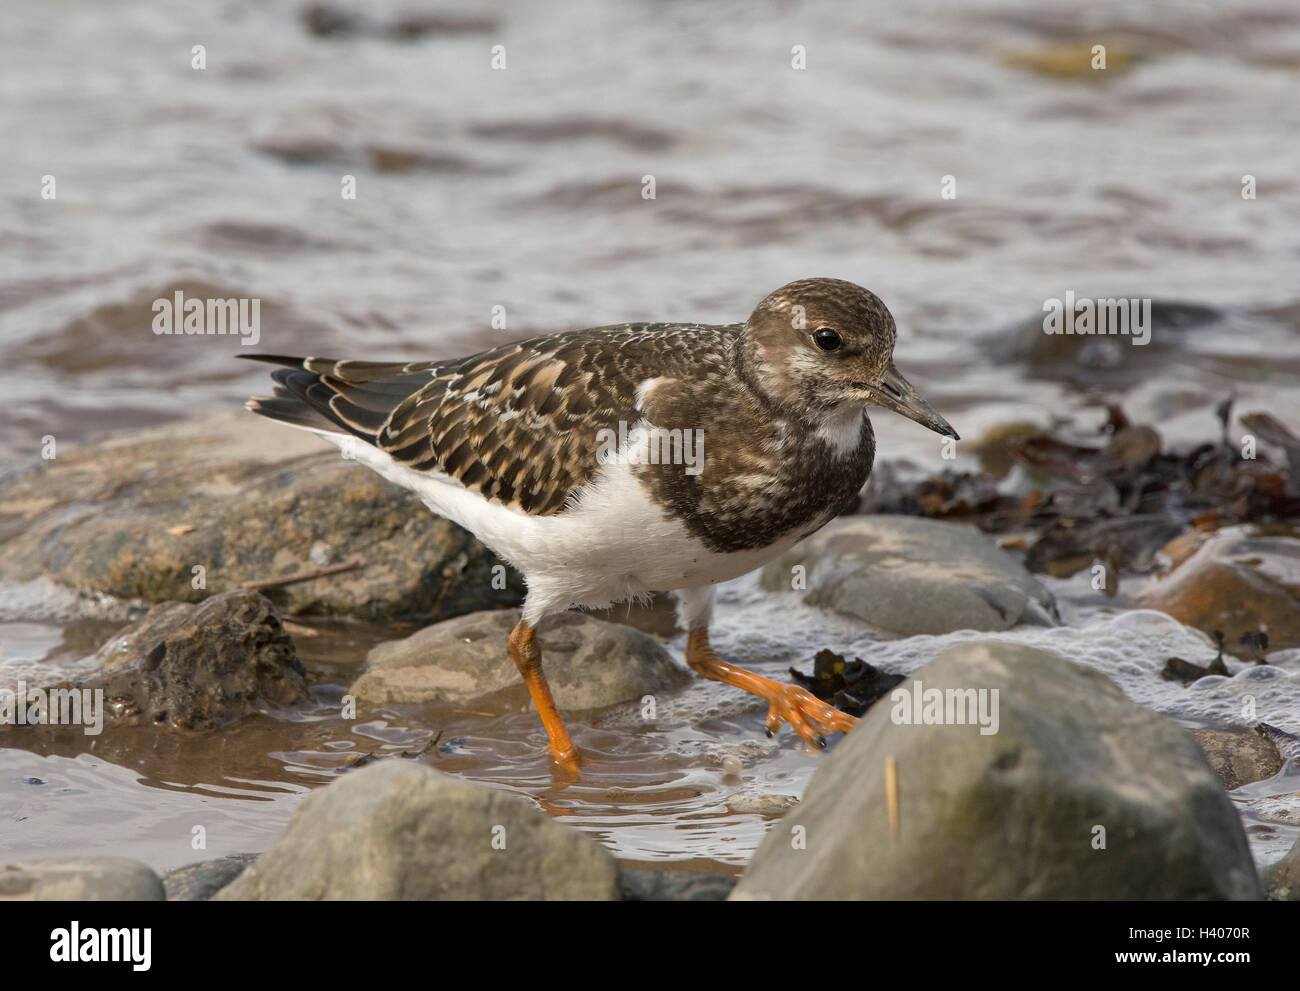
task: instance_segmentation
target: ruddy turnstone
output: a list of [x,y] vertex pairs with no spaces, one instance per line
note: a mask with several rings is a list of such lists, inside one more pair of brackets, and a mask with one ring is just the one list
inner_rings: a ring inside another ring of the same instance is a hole
[[273,372],[274,396],[249,400],[249,410],[318,433],[389,480],[414,491],[431,510],[464,526],[524,575],[528,587],[522,615],[507,644],[544,724],[555,760],[572,768],[578,755],[544,677],[536,631],[542,620],[575,606],[601,607],[658,591],[677,591],[688,664],[700,674],[755,693],[770,703],[766,723],[771,734],[786,720],[803,739],[824,746],[826,733],[849,730],[857,721],[791,684],[781,683],[724,662],[708,644],[714,586],[762,566],[831,520],[866,483],[876,446],[866,406],[882,405],[954,439],[958,435],[900,374],[891,360],[897,331],[891,313],[874,294],[845,280],[811,279],[790,283],[764,298],[743,325],[626,324],[537,337],[458,359],[395,363],[258,355],[248,357],[285,366]]

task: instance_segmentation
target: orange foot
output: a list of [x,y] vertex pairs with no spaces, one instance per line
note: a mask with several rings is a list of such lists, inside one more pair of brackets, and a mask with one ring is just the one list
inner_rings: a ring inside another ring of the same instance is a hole
[[707,628],[702,627],[689,631],[686,658],[689,665],[704,677],[723,682],[758,695],[769,703],[766,726],[769,736],[779,731],[782,721],[787,722],[802,739],[820,748],[826,747],[825,735],[836,731],[847,732],[857,724],[858,720],[819,700],[798,686],[775,681],[723,661],[709,645]]
[[779,731],[782,721],[788,722],[801,738],[821,748],[826,746],[825,735],[835,732],[848,732],[857,724],[858,719],[828,705],[798,686],[777,682],[746,672],[766,683],[765,690],[755,692],[769,702],[769,710],[766,720],[766,727],[769,737]]
[[512,632],[508,641],[509,651],[528,689],[548,735],[552,757],[559,770],[569,777],[577,776],[579,766],[579,753],[568,732],[541,668],[541,650],[536,638],[536,630],[521,619]]

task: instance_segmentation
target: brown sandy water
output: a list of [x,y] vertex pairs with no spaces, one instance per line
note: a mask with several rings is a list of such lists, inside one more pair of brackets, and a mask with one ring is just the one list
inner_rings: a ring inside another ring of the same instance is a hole
[[[554,817],[594,832],[623,859],[651,864],[709,862],[715,870],[738,870],[760,840],[768,817],[760,812],[735,814],[726,803],[753,796],[797,796],[818,759],[795,740],[767,741],[762,728],[762,713],[739,692],[704,683],[662,699],[654,721],[643,720],[639,705],[571,718],[570,726],[584,755],[582,774],[576,781],[553,769],[543,731],[522,685],[479,701],[471,708],[436,705],[383,707],[343,719],[340,701],[370,645],[400,632],[322,620],[305,626],[318,635],[294,637],[312,680],[314,705],[256,716],[215,734],[188,734],[147,727],[110,728],[89,740],[79,727],[17,730],[5,740],[23,748],[0,750],[0,790],[8,815],[0,828],[9,855],[53,855],[75,841],[80,849],[131,854],[165,869],[210,856],[261,849],[288,817],[301,794],[372,758],[413,759],[529,796]],[[206,829],[207,850],[197,855],[189,844],[194,826]],[[722,767],[725,756],[740,760],[739,775]],[[766,664],[769,674],[782,676],[780,665]]]
[[[161,338],[150,331],[152,300],[173,294],[261,298],[261,351],[389,357],[447,357],[536,332],[637,319],[736,321],[770,288],[810,274],[850,278],[879,292],[899,318],[899,365],[967,438],[1011,419],[1095,431],[1110,397],[1176,445],[1217,435],[1211,408],[1227,394],[1300,427],[1300,193],[1296,157],[1300,13],[1288,0],[1255,0],[1219,10],[1178,4],[979,2],[840,5],[816,0],[757,16],[749,4],[490,3],[472,8],[478,25],[398,43],[373,33],[321,39],[303,28],[298,3],[240,0],[182,11],[160,0],[52,1],[0,9],[0,348],[0,475],[34,461],[47,435],[62,444],[238,405],[263,379],[231,356],[244,349],[233,338]],[[384,709],[347,723],[336,706],[371,642],[401,632],[327,623],[297,643],[313,675],[315,704],[193,739],[139,731],[0,738],[0,859],[79,852],[133,855],[159,869],[269,845],[301,796],[365,753],[400,754],[439,741],[422,761],[529,795],[552,814],[590,830],[626,861],[738,867],[748,859],[771,818],[725,808],[734,796],[799,795],[819,758],[762,733],[762,708],[723,686],[697,685],[664,699],[652,724],[630,708],[574,722],[589,770],[564,788],[551,777],[539,724],[510,692],[473,711]],[[1300,702],[1290,681],[1184,689],[1159,682],[1146,663],[1204,648],[1177,626],[1094,595],[1081,580],[1048,581],[1068,605],[1067,628],[1016,633],[1101,667],[1137,700],[1195,725],[1225,722],[1239,690],[1261,690],[1300,732]],[[775,605],[743,580],[723,592],[718,646],[775,677],[825,646],[907,672],[960,635],[895,642],[790,601]],[[1023,349],[1048,297],[1136,295],[1205,309],[1206,320],[1167,323],[1146,350],[1114,341],[1083,356]],[[0,584],[0,664],[68,668],[118,627],[47,606],[40,592]],[[1117,67],[1104,78],[1056,78],[1008,63],[1103,37]],[[879,414],[880,459],[912,471],[945,466],[934,439],[915,425]],[[1292,834],[1283,826],[1252,838],[1258,858],[1274,858]],[[510,54],[507,72],[489,69],[488,49],[501,42]],[[808,70],[790,69],[791,45],[808,45]],[[341,175],[357,176],[358,200],[339,198]],[[957,200],[939,198],[942,176],[956,176]],[[191,69],[192,45],[206,45],[208,68]],[[1258,199],[1240,198],[1245,173],[1257,176]],[[657,177],[656,200],[640,198],[643,175]],[[41,199],[42,176],[57,178],[57,199]],[[394,5],[367,4],[368,16],[382,22]],[[1300,665],[1290,652],[1273,659],[1283,673]],[[194,825],[206,827],[207,849],[191,846]],[[738,780],[723,773],[724,757],[742,761]],[[496,305],[507,307],[507,329],[490,324]]]

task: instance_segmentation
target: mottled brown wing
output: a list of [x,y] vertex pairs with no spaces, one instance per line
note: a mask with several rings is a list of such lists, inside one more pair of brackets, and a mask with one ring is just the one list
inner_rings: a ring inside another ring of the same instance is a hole
[[[618,433],[620,420],[629,428],[640,418],[636,408],[638,385],[650,377],[683,375],[692,363],[720,350],[717,329],[634,325],[553,336],[500,347],[436,370],[428,384],[406,398],[391,414],[376,443],[400,463],[417,470],[442,472],[489,498],[539,516],[560,512],[576,489],[590,481],[597,469],[602,429]],[[688,337],[695,339],[695,350],[686,351],[681,346]]]
[[291,412],[269,405],[296,400],[390,454],[396,462],[417,471],[444,474],[488,498],[535,515],[551,515],[563,509],[573,492],[593,477],[599,465],[600,430],[618,431],[621,420],[630,428],[638,420],[637,387],[648,379],[696,374],[725,365],[726,343],[735,328],[682,325],[624,325],[532,339],[495,348],[458,361],[403,364],[268,358],[297,368],[276,370],[277,399],[257,400],[263,414],[289,420]]

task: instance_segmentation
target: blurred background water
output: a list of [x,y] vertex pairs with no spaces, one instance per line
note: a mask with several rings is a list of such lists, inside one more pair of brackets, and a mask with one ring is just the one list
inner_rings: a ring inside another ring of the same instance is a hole
[[[746,3],[357,3],[311,8],[296,2],[222,2],[184,7],[151,1],[11,0],[0,12],[0,206],[1,455],[34,456],[44,435],[66,440],[239,403],[259,377],[233,361],[234,340],[154,337],[149,304],[177,290],[262,299],[262,351],[390,357],[448,356],[536,332],[634,320],[741,321],[763,294],[791,279],[820,274],[856,280],[880,294],[901,323],[900,363],[972,432],[1020,401],[1062,413],[1074,403],[1073,389],[1040,385],[999,359],[987,336],[1021,318],[1039,319],[1046,297],[1123,295],[1206,304],[1226,312],[1197,374],[1159,383],[1160,369],[1132,385],[1138,412],[1204,410],[1169,393],[1257,388],[1279,414],[1298,412],[1295,367],[1281,384],[1269,377],[1271,357],[1294,357],[1300,306],[1300,98],[1300,11],[1288,0],[1211,3],[779,3],[760,10]],[[922,428],[881,416],[882,429],[917,444]],[[1095,43],[1107,44],[1108,69],[1087,67]],[[340,197],[342,175],[356,176],[356,200]],[[1242,176],[1256,177],[1258,199],[1242,199]],[[44,175],[56,177],[57,200],[40,197]],[[507,329],[492,329],[492,307],[506,307]],[[506,69],[491,68],[492,46],[505,46]],[[206,69],[192,69],[192,46],[205,46]],[[805,46],[807,69],[792,69],[793,46]],[[642,176],[655,176],[656,199],[642,199]],[[940,198],[943,176],[955,178],[956,199]]]

